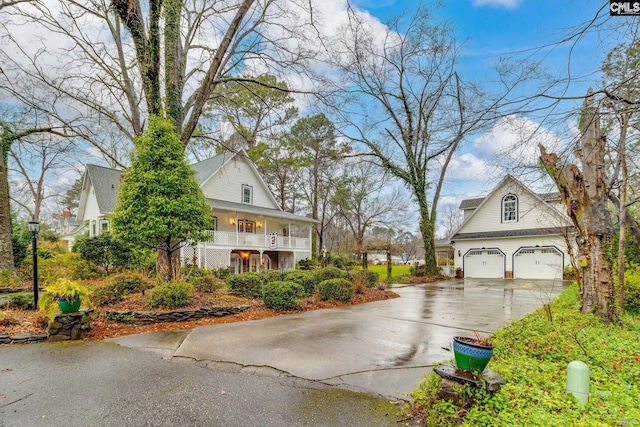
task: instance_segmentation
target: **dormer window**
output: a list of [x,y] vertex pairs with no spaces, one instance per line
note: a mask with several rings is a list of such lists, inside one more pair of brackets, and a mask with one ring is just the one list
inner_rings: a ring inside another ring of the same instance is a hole
[[502,222],[518,222],[518,199],[516,195],[512,194],[508,194],[503,197],[502,202]]
[[253,190],[252,186],[244,184],[242,186],[242,203],[245,204],[253,204]]

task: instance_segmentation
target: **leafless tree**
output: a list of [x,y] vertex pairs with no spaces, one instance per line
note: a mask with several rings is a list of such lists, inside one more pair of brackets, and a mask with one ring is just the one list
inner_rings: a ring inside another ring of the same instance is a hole
[[73,141],[49,134],[37,134],[24,139],[18,144],[12,145],[10,153],[10,174],[15,178],[12,183],[11,200],[32,218],[40,218],[42,209],[46,207],[47,200],[55,199],[61,195],[61,188],[50,181],[54,173],[59,177],[66,171],[74,168],[76,147]]
[[[477,87],[462,80],[455,69],[459,47],[454,38],[452,30],[446,23],[436,22],[433,15],[433,5],[419,4],[412,12],[390,20],[385,27],[373,28],[362,16],[352,11],[340,37],[332,43],[333,63],[340,71],[340,89],[330,101],[339,124],[354,141],[366,147],[368,155],[381,167],[406,185],[418,207],[420,217],[419,228],[424,241],[426,269],[429,274],[437,274],[434,240],[436,216],[442,186],[448,165],[466,135],[487,123],[494,113],[500,99],[485,103],[483,95]],[[501,96],[507,96],[510,85]]]

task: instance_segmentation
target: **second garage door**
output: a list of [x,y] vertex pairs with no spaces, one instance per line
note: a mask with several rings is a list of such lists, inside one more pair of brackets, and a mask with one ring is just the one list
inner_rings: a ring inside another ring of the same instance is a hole
[[471,278],[504,278],[504,254],[500,251],[496,249],[475,249],[469,251],[464,257],[464,276]]
[[514,277],[528,279],[551,279],[562,280],[563,276],[563,255],[561,251],[554,247],[551,246],[547,247],[534,247],[520,248],[514,255]]

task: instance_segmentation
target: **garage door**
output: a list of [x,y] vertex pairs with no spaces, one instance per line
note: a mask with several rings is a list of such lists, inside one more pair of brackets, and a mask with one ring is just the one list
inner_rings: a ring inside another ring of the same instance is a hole
[[563,276],[563,255],[561,251],[554,247],[537,247],[533,248],[529,247],[527,248],[521,248],[514,254],[514,277],[528,279],[554,279],[561,280]]
[[504,278],[504,255],[501,251],[494,249],[476,249],[468,251],[464,258],[464,276],[471,278]]

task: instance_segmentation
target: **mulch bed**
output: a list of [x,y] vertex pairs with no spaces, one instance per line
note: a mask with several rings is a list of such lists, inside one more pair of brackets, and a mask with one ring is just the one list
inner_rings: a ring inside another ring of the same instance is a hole
[[[303,309],[298,311],[282,312],[265,308],[260,300],[253,300],[227,295],[219,295],[202,292],[197,292],[192,299],[191,305],[181,308],[192,309],[215,306],[234,306],[244,304],[252,305],[247,311],[231,316],[201,319],[196,321],[158,323],[147,325],[131,325],[106,320],[98,316],[94,316],[91,330],[85,339],[92,340],[101,340],[108,338],[145,332],[190,329],[196,326],[247,321],[311,310],[341,307],[394,298],[399,297],[395,292],[375,289],[366,289],[363,293],[355,294],[351,301],[347,303],[320,301],[315,297],[306,298],[303,302]],[[46,334],[47,320],[42,313],[28,310],[7,310],[6,313],[17,323],[9,324],[0,317],[0,335]],[[104,310],[117,311],[164,311],[151,309],[147,307],[148,295],[137,294],[128,296],[125,300],[113,305],[96,307],[96,311]]]

